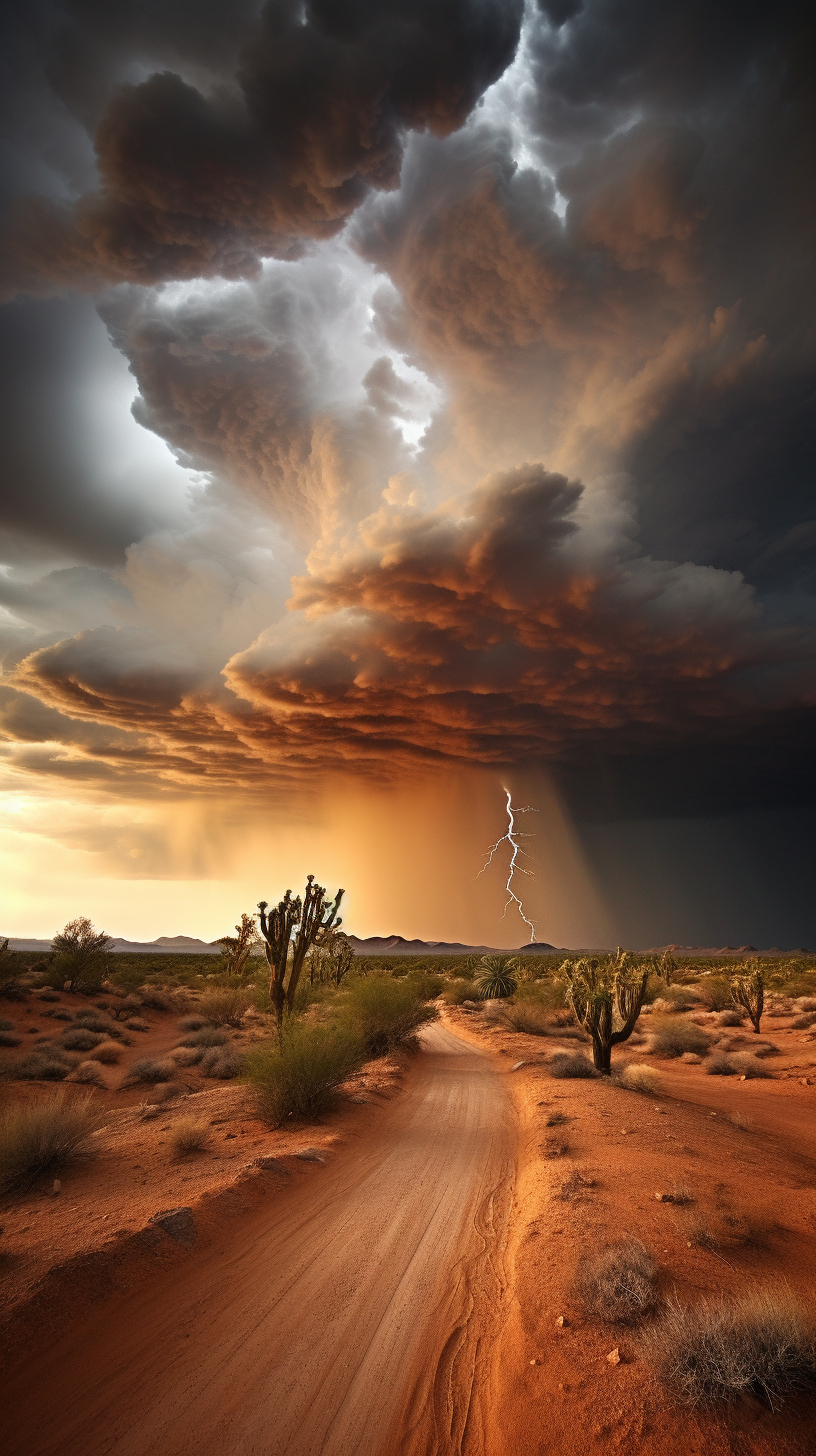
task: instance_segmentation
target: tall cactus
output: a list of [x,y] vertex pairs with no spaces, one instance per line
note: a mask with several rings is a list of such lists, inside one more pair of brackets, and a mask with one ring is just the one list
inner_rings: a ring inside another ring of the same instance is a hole
[[759,963],[755,961],[748,961],[740,968],[731,983],[731,995],[735,1005],[740,1006],[747,1012],[756,1035],[760,1032],[760,1022],[764,1007],[764,975]]
[[[591,1035],[595,1069],[605,1075],[611,1074],[611,1048],[627,1040],[634,1029],[641,1010],[650,968],[641,969],[631,965],[629,953],[618,948],[616,954],[603,960],[583,958],[575,962],[565,961],[561,968],[568,981],[567,999],[579,1021]],[[614,1030],[615,1011],[621,1024]]]
[[339,889],[333,902],[326,902],[326,889],[314,883],[314,875],[309,874],[303,898],[293,898],[289,889],[278,906],[267,914],[267,902],[263,901],[258,904],[261,934],[265,943],[265,952],[270,971],[269,995],[275,1010],[278,1027],[282,1027],[285,1010],[293,1010],[296,991],[307,952],[312,945],[319,944],[333,927],[338,927],[341,923],[338,913],[344,890]]

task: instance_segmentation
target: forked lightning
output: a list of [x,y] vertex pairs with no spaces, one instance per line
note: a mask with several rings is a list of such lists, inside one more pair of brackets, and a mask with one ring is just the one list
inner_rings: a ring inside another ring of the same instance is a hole
[[504,788],[506,796],[506,809],[508,817],[508,828],[504,835],[490,848],[486,861],[478,877],[490,867],[494,856],[502,844],[507,842],[512,848],[506,887],[508,898],[505,905],[502,918],[506,915],[508,908],[515,902],[522,920],[530,929],[530,943],[535,943],[537,939],[534,924],[525,914],[522,901],[512,888],[513,877],[516,872],[532,877],[534,873],[517,864],[518,857],[526,853],[517,842],[517,839],[534,836],[515,830],[515,815],[538,811],[531,806],[513,808],[510,791]]

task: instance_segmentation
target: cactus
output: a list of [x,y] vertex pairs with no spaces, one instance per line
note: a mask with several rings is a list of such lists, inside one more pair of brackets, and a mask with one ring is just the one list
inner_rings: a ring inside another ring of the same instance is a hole
[[667,988],[671,985],[674,973],[677,968],[677,963],[673,954],[674,946],[669,946],[663,952],[656,967],[656,972],[664,981]]
[[744,1008],[750,1019],[755,1033],[759,1034],[761,1017],[764,1007],[764,977],[763,972],[757,961],[748,961],[739,969],[731,983],[731,996],[735,1005]]
[[499,999],[511,996],[515,991],[517,983],[518,961],[515,957],[496,955],[484,955],[479,962],[479,967],[474,978],[474,986],[484,1000]]
[[269,995],[275,1010],[279,1031],[282,1027],[285,1010],[293,1010],[296,991],[307,952],[312,946],[321,944],[332,929],[340,926],[338,912],[344,889],[339,889],[333,903],[326,901],[326,889],[314,883],[314,875],[309,874],[303,898],[293,898],[289,889],[278,906],[267,914],[267,901],[259,902],[260,929],[265,945],[265,952],[270,971]]
[[[605,1075],[611,1074],[611,1048],[627,1040],[634,1029],[641,1010],[650,968],[640,968],[632,964],[630,954],[619,947],[616,954],[603,960],[588,958],[564,962],[561,969],[568,982],[567,999],[578,1021],[591,1034],[595,1069]],[[615,1012],[620,1023],[618,1030],[614,1029]]]

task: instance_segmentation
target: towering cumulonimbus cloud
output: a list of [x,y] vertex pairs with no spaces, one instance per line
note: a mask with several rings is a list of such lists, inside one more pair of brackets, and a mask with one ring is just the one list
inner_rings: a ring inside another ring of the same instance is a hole
[[41,37],[50,96],[94,142],[91,162],[77,143],[57,184],[16,197],[6,232],[7,287],[37,294],[88,289],[139,390],[133,413],[197,478],[191,522],[136,526],[125,557],[121,535],[138,511],[117,512],[115,588],[105,616],[97,583],[60,630],[18,631],[8,655],[6,721],[32,773],[37,731],[63,745],[47,772],[219,788],[295,784],[339,766],[380,783],[430,763],[547,763],[586,807],[601,778],[620,813],[685,812],[697,793],[720,806],[803,802],[812,791],[803,771],[814,721],[813,486],[814,119],[806,34],[794,6],[546,0],[526,8],[509,0],[350,0],[234,7],[211,0],[198,17],[179,3],[126,9],[95,0],[64,0]]
[[96,128],[94,140],[101,186],[69,206],[33,199],[22,207],[11,235],[11,283],[28,288],[54,281],[89,287],[126,280],[141,283],[217,275],[230,278],[258,275],[259,258],[296,256],[302,239],[334,236],[370,189],[397,186],[406,129],[426,129],[442,137],[461,126],[481,94],[505,70],[518,44],[522,0],[482,0],[478,5],[446,0],[364,0],[338,5],[331,0],[267,0],[255,23],[248,24],[235,75],[201,90],[173,70],[158,70],[141,83],[120,85],[109,99]]

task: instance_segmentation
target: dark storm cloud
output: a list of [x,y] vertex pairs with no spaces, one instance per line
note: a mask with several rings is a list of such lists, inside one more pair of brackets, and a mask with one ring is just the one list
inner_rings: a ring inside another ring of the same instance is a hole
[[[116,634],[103,627],[27,653],[14,682],[57,712],[134,735],[93,747],[106,772],[212,784],[274,782],[341,764],[378,778],[426,761],[548,762],[584,816],[687,813],[812,800],[813,613],[814,228],[812,51],[792,6],[551,0],[530,17],[520,63],[463,126],[475,101],[513,56],[520,13],[511,4],[335,4],[265,7],[256,25],[243,9],[224,47],[225,7],[207,7],[202,32],[186,47],[180,7],[127,13],[88,0],[49,42],[49,70],[62,104],[94,131],[102,186],[74,203],[37,202],[18,236],[15,279],[36,288],[115,283],[100,309],[141,390],[134,412],[190,465],[212,472],[314,550],[295,584],[292,617],[250,615],[221,636],[211,615],[196,636],[148,568],[138,610],[152,621]],[[401,375],[400,356],[436,381],[445,397],[414,457],[394,426],[416,408],[416,386]],[[51,491],[57,529],[82,534],[82,481]],[[164,281],[219,274],[239,282],[165,287]],[[83,741],[62,762],[85,774],[90,750]],[[230,545],[223,609],[241,574]],[[353,267],[380,271],[381,290],[355,280]],[[20,530],[34,528],[35,506],[22,501]],[[99,524],[100,556],[114,526]],[[343,242],[324,242],[348,222]]]
[[[219,275],[233,278],[257,274],[259,256],[292,256],[302,238],[326,238],[336,233],[370,189],[397,186],[406,129],[427,129],[442,137],[460,127],[483,91],[503,72],[515,53],[522,14],[521,0],[389,0],[359,0],[339,6],[331,0],[269,0],[246,36],[234,80],[201,90],[173,70],[158,70],[139,84],[122,85],[112,94],[95,130],[95,143],[101,187],[72,205],[36,198],[20,203],[9,237],[9,287],[38,289],[73,283],[91,287],[124,279],[146,284],[164,279]],[[167,31],[159,12],[160,48]]]

